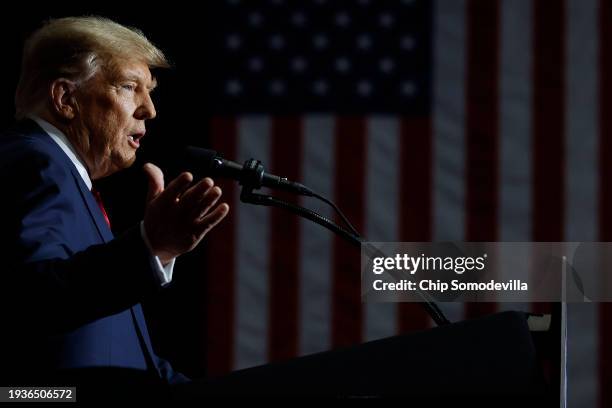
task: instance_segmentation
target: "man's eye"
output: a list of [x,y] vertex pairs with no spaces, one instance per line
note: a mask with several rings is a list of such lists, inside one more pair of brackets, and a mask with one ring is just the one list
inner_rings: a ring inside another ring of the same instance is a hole
[[131,84],[126,84],[122,85],[122,88],[129,91],[134,91],[136,87],[135,85]]

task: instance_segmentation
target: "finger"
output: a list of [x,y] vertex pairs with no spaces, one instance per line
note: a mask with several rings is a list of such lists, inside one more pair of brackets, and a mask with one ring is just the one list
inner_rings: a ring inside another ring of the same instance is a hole
[[166,188],[162,193],[168,200],[175,201],[187,188],[191,183],[193,179],[193,175],[188,172],[184,172],[175,178]]
[[210,189],[214,184],[213,180],[207,177],[201,180],[197,183],[185,191],[181,197],[181,206],[186,210],[184,211],[193,212],[194,208],[199,207],[199,203],[203,200],[205,195]]
[[222,194],[222,190],[218,186],[214,186],[206,192],[198,203],[198,205],[193,208],[192,215],[196,222],[206,215],[209,211],[218,201]]
[[149,202],[160,194],[164,189],[164,177],[163,173],[161,169],[155,165],[151,163],[147,163],[143,166],[143,170],[148,180],[148,191],[146,201]]
[[229,212],[229,205],[226,203],[221,203],[211,212],[200,220],[196,222],[196,231],[197,235],[203,236],[205,234],[217,225],[221,221],[226,217]]

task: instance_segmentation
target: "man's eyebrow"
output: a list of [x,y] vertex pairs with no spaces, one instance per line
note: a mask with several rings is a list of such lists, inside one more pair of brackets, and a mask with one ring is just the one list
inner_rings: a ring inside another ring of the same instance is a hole
[[151,86],[149,87],[148,88],[149,91],[153,91],[158,85],[157,79],[154,77],[152,77]]
[[[139,83],[139,84],[143,82],[142,77],[136,74],[127,73],[127,74],[122,75],[122,80],[134,81],[135,82]],[[150,91],[153,91],[157,86],[157,80],[154,76],[153,78],[152,76],[151,85],[146,88]]]

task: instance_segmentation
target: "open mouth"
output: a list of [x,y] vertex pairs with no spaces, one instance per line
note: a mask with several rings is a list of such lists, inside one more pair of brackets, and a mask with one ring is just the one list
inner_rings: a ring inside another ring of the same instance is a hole
[[136,133],[128,136],[128,140],[131,146],[135,148],[138,148],[140,145],[140,139],[145,136],[144,135],[145,133],[144,132],[140,133]]

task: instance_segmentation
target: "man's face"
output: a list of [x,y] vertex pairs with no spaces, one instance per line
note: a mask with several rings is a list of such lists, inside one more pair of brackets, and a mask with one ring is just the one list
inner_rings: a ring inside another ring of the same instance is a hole
[[85,161],[92,179],[96,179],[107,176],[117,171],[128,167],[134,163],[140,142],[146,131],[145,121],[157,116],[150,94],[156,84],[147,65],[137,61],[122,61],[117,63],[112,71],[101,70],[81,88],[77,92],[78,113],[69,127],[67,134]]

